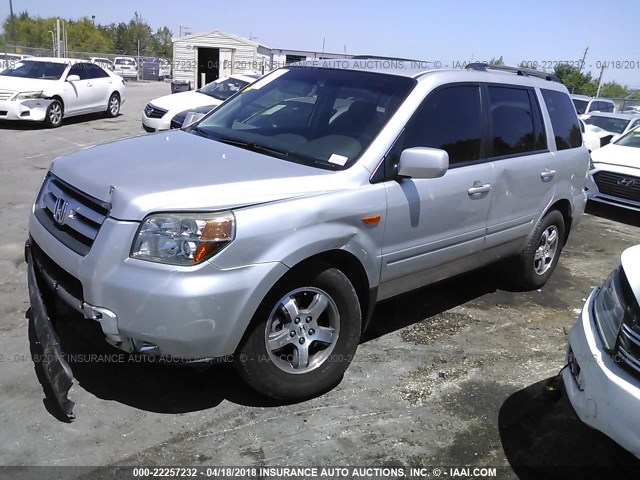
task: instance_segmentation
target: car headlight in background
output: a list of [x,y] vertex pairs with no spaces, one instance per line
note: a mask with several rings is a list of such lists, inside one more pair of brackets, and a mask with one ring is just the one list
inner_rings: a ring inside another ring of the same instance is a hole
[[593,305],[593,310],[595,322],[600,336],[604,344],[605,350],[610,354],[614,352],[619,331],[627,313],[627,305],[622,285],[624,272],[620,266],[612,272],[594,296]]
[[212,257],[233,240],[235,233],[235,219],[231,211],[214,213],[176,213],[154,214],[145,218],[140,227],[132,246],[131,257],[161,263],[176,265],[194,265]]
[[14,96],[12,100],[15,101],[25,100],[30,99],[35,99],[42,98],[42,91],[28,91],[24,92],[21,92]]

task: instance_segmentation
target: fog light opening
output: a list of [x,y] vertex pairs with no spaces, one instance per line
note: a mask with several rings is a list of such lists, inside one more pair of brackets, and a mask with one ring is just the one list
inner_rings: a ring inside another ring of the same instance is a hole
[[568,362],[569,370],[573,379],[577,386],[580,391],[584,391],[584,380],[581,374],[581,368],[571,348],[570,348],[567,356]]

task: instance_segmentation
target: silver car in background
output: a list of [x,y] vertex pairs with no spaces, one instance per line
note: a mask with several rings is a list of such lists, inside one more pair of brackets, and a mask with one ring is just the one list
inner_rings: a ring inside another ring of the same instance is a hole
[[38,193],[29,222],[29,237],[25,254],[29,265],[29,287],[36,331],[50,354],[46,371],[52,372],[58,402],[68,414],[73,407],[66,397],[73,375],[54,340],[56,334],[46,314],[46,299],[55,294],[88,318],[100,323],[106,341],[122,350],[190,362],[232,357],[239,374],[256,390],[272,397],[290,400],[316,396],[338,383],[352,358],[377,302],[503,259],[509,259],[513,282],[524,288],[539,288],[550,278],[571,229],[578,223],[587,202],[584,187],[589,159],[575,111],[565,87],[544,73],[474,64],[466,70],[426,70],[409,61],[358,59],[285,66],[259,80],[188,128],[125,140],[83,150],[55,160]]

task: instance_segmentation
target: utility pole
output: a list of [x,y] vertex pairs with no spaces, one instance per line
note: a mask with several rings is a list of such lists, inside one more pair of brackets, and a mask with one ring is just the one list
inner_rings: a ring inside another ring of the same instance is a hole
[[9,0],[10,8],[10,21],[11,25],[12,39],[14,47],[15,48],[17,44],[14,15],[12,3],[12,0]]
[[601,90],[602,85],[603,75],[605,67],[605,66],[604,62],[601,68],[600,74],[598,82],[598,86],[596,94],[596,98],[599,98]]
[[137,49],[138,79],[140,79],[141,75],[141,67],[142,67],[140,59],[140,24],[141,16],[137,13],[139,12],[135,12],[136,23],[137,25],[136,29],[137,35]]
[[580,65],[579,72],[583,72],[582,71],[584,67],[587,54],[589,48],[588,45],[585,49]]
[[60,20],[58,17],[56,20],[56,56],[59,57],[61,56],[61,47],[60,26]]

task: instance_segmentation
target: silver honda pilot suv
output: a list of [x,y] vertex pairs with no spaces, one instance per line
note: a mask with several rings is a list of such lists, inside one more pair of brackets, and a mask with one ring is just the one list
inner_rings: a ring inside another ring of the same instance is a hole
[[539,288],[550,278],[569,233],[581,217],[586,201],[584,187],[589,161],[576,114],[566,88],[546,73],[476,65],[464,70],[421,70],[408,61],[354,59],[292,65],[278,69],[249,86],[202,119],[184,129],[118,141],[73,153],[54,161],[37,196],[30,219],[26,252],[33,318],[40,341],[48,352],[46,369],[60,404],[71,416],[72,403],[66,397],[73,375],[58,345],[55,329],[46,312],[51,298],[56,296],[101,325],[106,341],[125,352],[159,356],[188,363],[231,357],[240,375],[256,390],[279,399],[300,399],[318,394],[340,382],[377,302],[507,258],[511,279],[524,288]]

